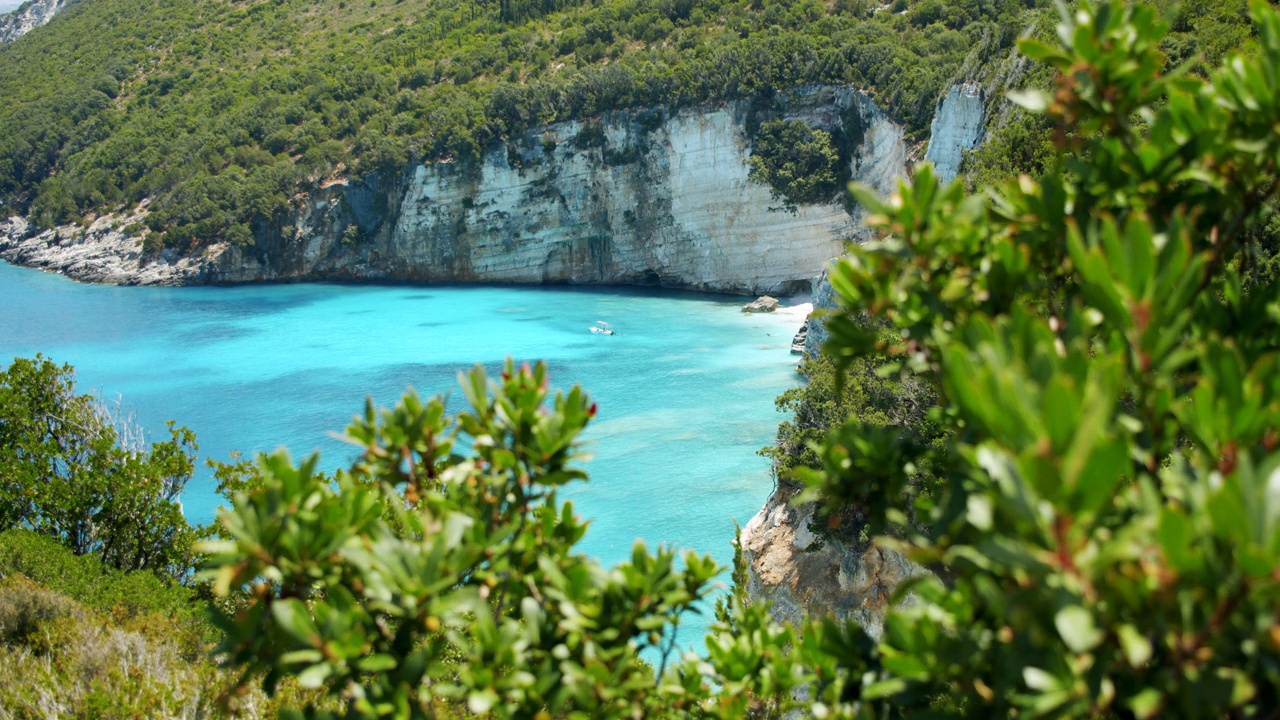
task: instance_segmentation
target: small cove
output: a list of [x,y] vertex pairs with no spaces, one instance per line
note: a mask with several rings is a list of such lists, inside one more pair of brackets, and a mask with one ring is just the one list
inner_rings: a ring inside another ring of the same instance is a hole
[[[742,315],[742,298],[615,288],[333,285],[313,284],[175,288],[133,288],[82,285],[58,276],[0,263],[0,357],[40,353],[76,367],[81,391],[98,390],[109,400],[117,398],[153,433],[171,418],[197,432],[201,456],[225,460],[233,449],[248,454],[286,446],[296,459],[318,450],[327,469],[348,463],[353,451],[328,433],[342,428],[370,395],[378,405],[392,404],[409,385],[425,396],[455,391],[457,372],[481,362],[493,370],[509,355],[518,360],[547,360],[555,387],[584,386],[600,406],[599,415],[587,433],[591,482],[574,486],[567,493],[592,527],[580,549],[610,564],[626,558],[636,538],[712,554],[723,566],[730,563],[734,522],[745,523],[760,508],[772,488],[767,461],[755,452],[770,441],[782,416],[774,409],[773,397],[798,381],[788,344],[801,319],[793,315]],[[182,498],[190,521],[208,523],[218,505],[209,472],[201,467]],[[596,320],[608,320],[621,334],[610,338],[586,332]],[[706,618],[692,618],[686,643],[700,637]]]

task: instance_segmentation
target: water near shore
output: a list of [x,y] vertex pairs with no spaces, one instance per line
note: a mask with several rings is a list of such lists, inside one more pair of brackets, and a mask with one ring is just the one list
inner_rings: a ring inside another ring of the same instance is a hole
[[[593,480],[569,491],[581,514],[593,521],[583,549],[609,564],[625,558],[636,538],[712,553],[725,566],[730,562],[734,520],[745,525],[772,490],[767,461],[755,452],[770,441],[780,419],[772,399],[796,381],[789,340],[804,317],[791,314],[744,316],[737,309],[744,299],[621,289],[359,286],[313,284],[216,288],[126,288],[77,284],[59,276],[0,264],[0,362],[38,352],[76,367],[82,390],[99,389],[109,400],[119,395],[144,426],[158,431],[170,417],[198,433],[201,456],[225,459],[234,448],[248,453],[286,447],[297,457],[320,450],[325,468],[349,462],[352,449],[326,434],[342,428],[369,396],[386,406],[412,385],[424,396],[455,389],[457,372],[480,361],[493,370],[509,355],[519,360],[547,359],[555,386],[584,385],[599,404],[599,415],[587,434],[594,457],[586,466]],[[203,469],[182,498],[191,521],[210,521],[217,505],[211,478]],[[622,334],[610,337],[586,332],[596,320],[607,320]]]

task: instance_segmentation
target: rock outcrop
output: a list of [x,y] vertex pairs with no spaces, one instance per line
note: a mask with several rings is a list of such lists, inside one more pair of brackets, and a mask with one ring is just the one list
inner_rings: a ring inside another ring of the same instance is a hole
[[134,216],[122,218],[99,218],[86,227],[68,225],[55,229],[39,231],[23,218],[13,217],[0,221],[0,259],[16,264],[63,273],[81,281],[108,284],[133,285],[181,285],[199,282],[202,275],[204,258],[180,257],[168,250],[156,257],[144,258],[139,238],[129,236],[119,228],[140,219]]
[[781,483],[761,510],[741,531],[740,541],[748,573],[747,594],[754,601],[770,601],[773,617],[780,622],[796,623],[808,616],[817,617],[833,614],[842,619],[855,621],[876,638],[882,635],[884,614],[890,597],[899,584],[908,578],[928,572],[898,552],[872,544],[851,544],[824,534],[815,525],[815,505],[790,506],[798,488]]
[[[650,285],[745,294],[788,294],[808,289],[810,278],[864,230],[841,202],[793,205],[774,197],[769,187],[749,177],[749,125],[756,110],[744,101],[666,113],[661,110],[620,111],[590,120],[563,122],[540,127],[489,149],[478,164],[439,162],[353,180],[329,181],[294,199],[292,215],[275,226],[255,228],[256,242],[248,247],[213,247],[194,261],[198,269],[166,281],[228,283],[310,279]],[[800,119],[860,140],[848,155],[850,176],[884,188],[903,172],[907,154],[901,130],[864,94],[847,87],[817,86],[790,91],[772,115]],[[57,239],[57,252],[32,250],[33,239],[0,236],[0,250],[7,257],[39,257],[77,279],[98,280],[104,273],[83,271],[78,263],[59,266],[54,258],[68,254],[65,240]],[[152,282],[139,261],[123,259],[139,267],[137,277],[116,278],[114,282]]]
[[767,295],[762,296],[751,302],[743,305],[742,310],[746,313],[770,313],[777,310],[779,303],[777,299]]
[[45,25],[59,12],[78,0],[30,0],[11,12],[0,15],[0,44],[10,42],[38,27]]
[[948,183],[958,175],[963,154],[978,147],[983,138],[985,117],[985,96],[981,85],[977,83],[964,83],[953,86],[939,103],[932,122],[930,138],[925,160],[933,163],[938,176],[942,182]]
[[805,340],[805,355],[816,356],[829,337],[825,322],[826,315],[837,307],[835,292],[829,280],[830,265],[837,261],[833,258],[824,268],[821,274],[812,280],[811,291],[813,310],[807,322],[808,331]]

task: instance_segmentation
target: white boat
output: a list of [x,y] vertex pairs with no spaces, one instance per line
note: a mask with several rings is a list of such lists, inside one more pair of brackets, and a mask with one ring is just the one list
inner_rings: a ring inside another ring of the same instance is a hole
[[615,331],[610,328],[608,323],[604,321],[597,321],[596,325],[589,328],[590,332],[598,334],[608,335],[612,335],[616,334]]

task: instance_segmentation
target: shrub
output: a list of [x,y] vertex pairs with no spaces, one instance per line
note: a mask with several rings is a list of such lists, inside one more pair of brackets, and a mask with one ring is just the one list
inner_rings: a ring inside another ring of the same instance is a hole
[[[708,560],[635,550],[632,560],[608,571],[572,552],[586,528],[556,496],[561,485],[586,478],[574,465],[576,441],[595,409],[578,389],[551,399],[544,367],[506,370],[493,384],[478,370],[462,380],[470,409],[451,419],[441,399],[424,403],[412,394],[381,415],[370,408],[346,432],[363,454],[334,484],[281,454],[260,460],[260,477],[221,519],[226,540],[209,547],[218,590],[249,589],[250,606],[224,619],[231,662],[267,674],[267,689],[286,674],[344,700],[350,717],[430,717],[438,699],[463,701],[475,713],[500,717],[703,718],[777,717],[796,707],[825,718],[1267,718],[1280,706],[1280,434],[1280,281],[1257,279],[1247,288],[1237,264],[1280,186],[1280,14],[1264,2],[1252,3],[1261,58],[1228,60],[1208,81],[1164,71],[1161,22],[1150,7],[1117,1],[1064,13],[1059,47],[1024,40],[1023,51],[1058,70],[1053,97],[1028,92],[1016,98],[1058,126],[1054,157],[1040,176],[1007,183],[990,195],[966,197],[962,181],[943,187],[926,164],[888,200],[857,189],[878,240],[851,251],[830,273],[842,301],[825,351],[842,367],[884,357],[882,375],[903,370],[938,394],[929,416],[950,438],[930,459],[939,482],[933,493],[907,493],[921,455],[902,426],[851,420],[826,435],[820,470],[803,474],[811,493],[834,510],[861,506],[884,543],[946,572],[905,582],[917,601],[888,611],[881,639],[831,617],[791,628],[772,624],[763,608],[730,598],[707,642],[707,657],[673,662],[671,632],[716,571]],[[637,662],[640,648],[653,649],[658,672]]]
[[193,470],[194,433],[169,423],[169,441],[146,443],[139,428],[115,415],[96,397],[77,393],[72,369],[38,356],[34,359],[18,358],[0,374],[0,530],[22,526],[57,539],[78,554],[93,554],[112,567],[131,570],[151,569],[179,580],[190,570],[190,547],[195,535],[183,516],[177,500]]
[[103,612],[122,611],[128,615],[155,614],[191,621],[200,621],[203,617],[203,607],[191,589],[163,579],[150,571],[123,572],[105,565],[93,555],[77,555],[53,538],[25,529],[11,529],[0,534],[0,577],[25,576],[51,591],[70,597],[87,607]]
[[68,615],[77,609],[75,603],[64,596],[46,589],[20,575],[6,574],[0,581],[0,644],[9,646],[28,645],[45,624]]
[[752,177],[769,185],[777,196],[795,203],[829,202],[837,199],[841,179],[848,179],[839,162],[839,154],[830,134],[821,130],[811,128],[801,120],[773,120],[761,124],[753,144],[752,154],[748,160]]

